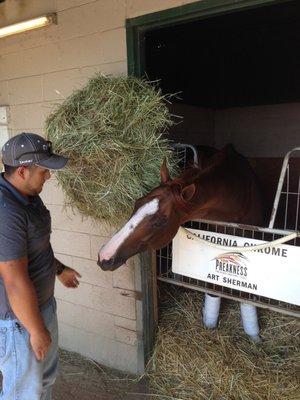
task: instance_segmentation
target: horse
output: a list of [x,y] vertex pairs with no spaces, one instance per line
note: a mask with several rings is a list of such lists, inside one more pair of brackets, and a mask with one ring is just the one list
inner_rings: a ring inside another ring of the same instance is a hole
[[201,166],[193,166],[183,171],[178,178],[171,179],[165,160],[163,161],[160,172],[162,183],[147,194],[136,200],[132,215],[128,221],[100,250],[98,254],[98,264],[104,271],[115,270],[125,263],[131,257],[146,250],[157,250],[164,247],[173,239],[181,225],[190,220],[201,219],[226,222],[234,222],[242,224],[261,226],[264,220],[264,215],[261,195],[257,178],[247,159],[237,152],[232,145],[227,145],[222,150],[210,152],[210,157],[202,158]]

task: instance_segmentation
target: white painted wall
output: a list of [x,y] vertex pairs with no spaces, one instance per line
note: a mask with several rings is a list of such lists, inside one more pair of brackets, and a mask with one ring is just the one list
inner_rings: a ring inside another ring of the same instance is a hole
[[183,117],[181,122],[176,126],[172,127],[170,137],[174,140],[187,143],[214,146],[219,149],[231,142],[240,153],[249,158],[258,157],[268,158],[269,157],[282,157],[293,148],[300,146],[300,103],[288,103],[286,104],[281,104],[245,107],[240,107],[218,110],[191,106],[184,104],[174,104],[170,107],[170,111],[176,115]]
[[236,145],[237,150],[247,157],[282,157],[294,147],[300,146],[300,103],[292,103],[288,104],[283,104],[259,106],[236,108],[215,111],[214,138],[216,147],[221,147],[228,143],[232,143]]
[[170,132],[170,138],[174,141],[191,144],[197,144],[210,146],[214,146],[214,110],[207,108],[197,107],[179,103],[175,103],[169,106],[169,110],[174,116],[176,124],[171,127]]
[[[8,105],[10,110],[9,131],[11,136],[25,130],[42,134],[45,119],[55,104],[60,102],[76,89],[81,88],[96,71],[116,75],[127,73],[127,65],[125,19],[185,4],[193,1],[179,0],[8,0],[0,4],[0,27],[51,12],[57,12],[58,24],[38,30],[0,39],[0,105]],[[52,178],[43,192],[43,198],[52,215],[53,224],[52,243],[58,258],[77,269],[82,275],[81,284],[78,290],[67,290],[58,283],[56,289],[60,329],[60,346],[78,352],[107,365],[124,370],[134,372],[141,371],[144,367],[142,340],[142,324],[141,301],[136,299],[141,288],[138,258],[132,260],[130,268],[121,268],[115,272],[102,272],[96,265],[96,255],[99,247],[112,233],[110,228],[99,224],[93,227],[91,220],[82,221],[79,215],[63,208],[64,196]]]
[[6,106],[0,106],[0,149],[4,145],[9,138],[9,129],[8,125],[9,119],[9,108]]

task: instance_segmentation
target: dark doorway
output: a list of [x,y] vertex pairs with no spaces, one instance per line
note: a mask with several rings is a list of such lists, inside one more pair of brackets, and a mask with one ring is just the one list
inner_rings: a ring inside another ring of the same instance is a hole
[[150,80],[160,80],[160,86],[164,93],[180,93],[178,102],[198,106],[216,108],[224,108],[265,104],[273,104],[300,101],[300,52],[299,48],[300,38],[300,1],[292,1],[285,3],[212,17],[175,26],[148,31],[145,36],[145,71]]

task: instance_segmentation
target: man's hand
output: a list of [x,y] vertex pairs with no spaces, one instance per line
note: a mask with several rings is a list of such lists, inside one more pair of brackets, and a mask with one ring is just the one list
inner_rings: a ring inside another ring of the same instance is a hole
[[32,349],[38,361],[43,361],[48,351],[51,344],[51,337],[49,332],[45,329],[44,331],[35,333],[34,334],[30,334],[30,341]]
[[81,278],[81,276],[78,272],[71,268],[67,267],[62,271],[62,273],[57,276],[57,277],[63,285],[69,288],[77,288],[79,284],[79,282],[77,278]]

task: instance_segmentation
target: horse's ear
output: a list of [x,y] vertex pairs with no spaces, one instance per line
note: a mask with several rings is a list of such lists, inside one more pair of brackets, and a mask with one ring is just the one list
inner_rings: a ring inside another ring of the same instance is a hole
[[164,158],[160,171],[161,179],[161,183],[166,184],[170,179],[169,171],[166,162],[166,158]]
[[182,189],[181,194],[182,199],[187,202],[192,199],[193,195],[194,197],[195,191],[196,189],[195,184],[190,184]]

